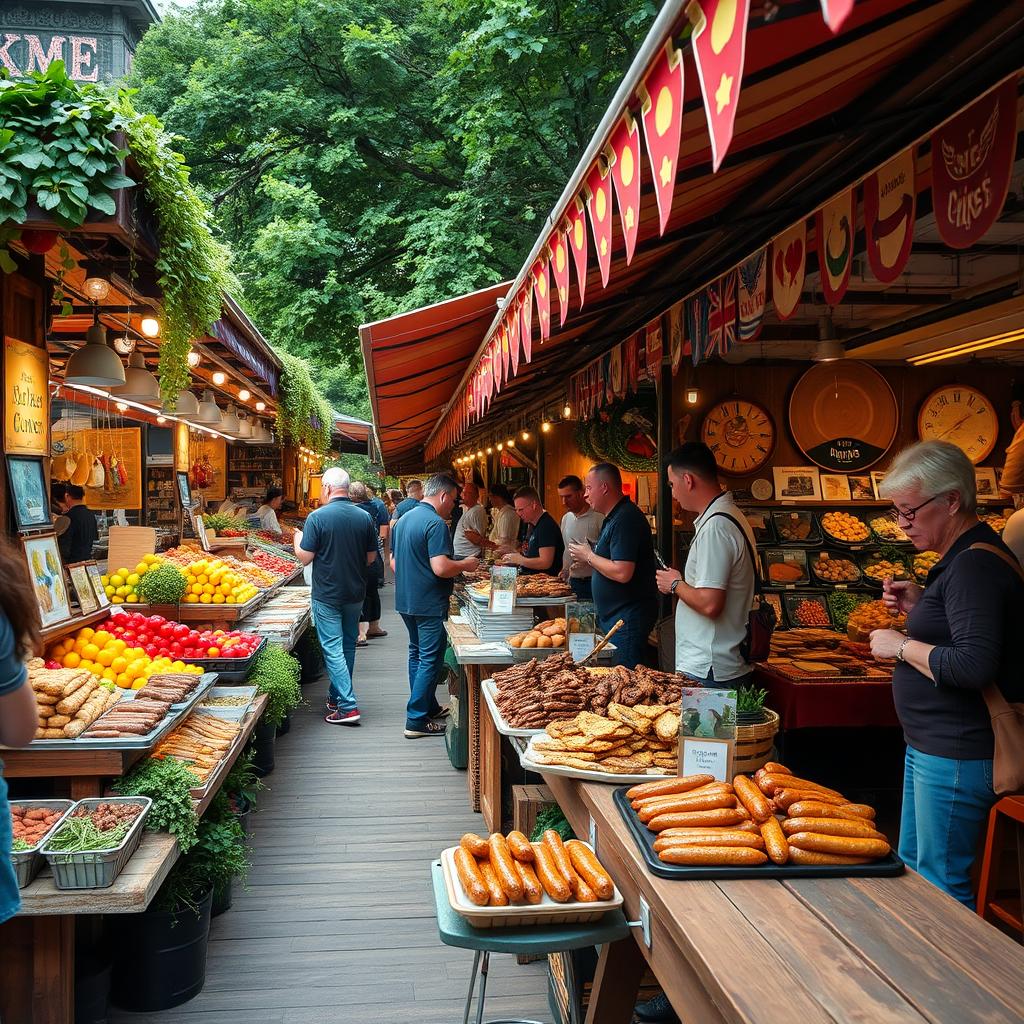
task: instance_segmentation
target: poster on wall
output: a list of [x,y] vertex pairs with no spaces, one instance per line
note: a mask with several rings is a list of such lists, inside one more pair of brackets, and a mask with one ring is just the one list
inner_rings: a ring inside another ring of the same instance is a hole
[[22,540],[30,576],[39,607],[42,626],[46,628],[65,621],[71,617],[70,607],[63,569],[55,535],[49,534]]
[[91,429],[53,435],[53,444],[56,451],[74,452],[76,458],[89,465],[88,477],[82,482],[86,492],[85,503],[92,510],[140,509],[142,501],[141,431],[139,427],[109,429]]
[[52,524],[49,507],[48,492],[43,460],[40,456],[6,455],[6,461],[16,530],[20,532],[49,528]]
[[4,345],[4,451],[8,453],[47,456],[49,452],[48,356],[45,349],[5,336]]
[[191,447],[190,480],[193,491],[202,491],[203,501],[223,501],[226,496],[227,466],[227,442],[221,438],[211,438],[194,441]]

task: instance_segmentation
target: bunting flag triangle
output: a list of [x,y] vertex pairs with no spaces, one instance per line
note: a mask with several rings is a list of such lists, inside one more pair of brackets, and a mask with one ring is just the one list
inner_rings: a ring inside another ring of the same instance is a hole
[[551,255],[551,263],[559,305],[560,326],[564,325],[568,311],[569,281],[569,268],[567,246],[567,241],[564,233],[560,230],[556,229],[549,240],[548,245]]
[[684,353],[684,328],[683,301],[674,304],[668,311],[671,370],[673,377],[677,374],[681,364],[681,360]]
[[528,284],[521,293],[520,300],[520,316],[521,338],[525,363],[530,363],[532,356],[532,296],[533,290]]
[[712,332],[717,334],[718,341],[716,349],[717,354],[724,355],[736,345],[737,339],[737,270],[732,270],[718,280],[718,309],[712,312]]
[[752,342],[756,340],[761,330],[766,305],[767,283],[767,250],[766,246],[744,261],[738,268],[738,295],[737,299],[739,323],[738,332],[740,342]]
[[853,248],[856,225],[855,193],[852,187],[833,199],[817,212],[815,219],[815,237],[822,293],[828,305],[835,306],[840,303],[848,287],[852,265]]
[[612,251],[612,228],[610,184],[607,169],[603,167],[603,161],[598,159],[586,180],[587,209],[589,213],[603,286],[607,288],[610,272],[610,266]]
[[691,0],[685,11],[693,27],[692,44],[710,134],[714,171],[718,170],[731,144],[744,66],[746,37],[750,0]]
[[566,237],[572,252],[576,269],[579,294],[580,309],[583,307],[588,265],[586,218],[583,200],[578,195],[574,200],[567,216]]
[[617,198],[621,225],[625,242],[626,261],[628,265],[632,260],[637,241],[640,212],[640,133],[636,122],[627,111],[612,136],[609,144],[605,150]]
[[820,0],[824,21],[834,35],[838,33],[854,7],[854,0]]
[[623,363],[623,344],[619,343],[610,351],[609,381],[611,394],[614,399],[621,399],[625,394],[625,375]]
[[682,52],[670,40],[659,54],[647,76],[637,90],[636,94],[641,103],[641,117],[644,128],[644,136],[655,188],[655,194],[659,211],[659,233],[663,234],[669,219],[673,198],[680,145],[684,90],[684,69]]
[[506,318],[502,323],[500,330],[500,335],[502,374],[505,383],[510,379],[511,363],[511,356],[508,322]]
[[495,393],[500,393],[501,387],[503,382],[501,368],[502,370],[500,346],[500,341],[496,338],[491,340],[489,358],[491,366],[495,389]]
[[863,185],[865,232],[865,248],[869,265],[876,279],[883,283],[892,283],[901,275],[910,256],[916,215],[916,187],[914,147],[910,147],[892,159],[865,180]]
[[708,335],[704,354],[705,359],[722,351],[722,330],[723,324],[721,312],[721,296],[720,292],[722,281],[719,279],[710,283],[705,290],[708,301]]
[[531,276],[536,297],[536,306],[540,330],[541,344],[550,336],[550,296],[549,261],[545,251],[534,264],[531,270]]
[[709,295],[707,289],[702,289],[687,302],[687,311],[688,317],[687,332],[691,340],[693,365],[697,366],[707,357],[708,351],[709,327]]
[[645,362],[647,374],[653,381],[658,382],[660,377],[660,371],[663,355],[663,334],[662,319],[660,316],[646,325],[644,335],[646,357]]
[[509,333],[509,346],[512,377],[517,376],[520,356],[520,310],[518,302],[514,302],[508,323]]
[[799,303],[804,283],[806,266],[806,221],[801,221],[776,238],[772,243],[771,267],[773,300],[778,317],[784,320],[791,316]]

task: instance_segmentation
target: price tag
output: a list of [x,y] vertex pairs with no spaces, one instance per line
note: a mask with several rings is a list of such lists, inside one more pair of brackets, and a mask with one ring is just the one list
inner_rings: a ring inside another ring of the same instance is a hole
[[493,566],[490,572],[491,587],[488,608],[490,612],[498,614],[511,614],[515,608],[516,586],[518,572],[515,566]]
[[589,819],[589,833],[588,840],[591,847],[596,853],[597,845],[597,828],[596,823],[591,816]]
[[568,638],[568,646],[569,652],[574,661],[578,662],[589,656],[592,652],[595,646],[595,637],[593,633],[571,633]]
[[589,656],[593,652],[595,645],[596,611],[592,602],[569,602],[566,607],[567,628],[568,632],[567,647],[572,658],[578,662]]

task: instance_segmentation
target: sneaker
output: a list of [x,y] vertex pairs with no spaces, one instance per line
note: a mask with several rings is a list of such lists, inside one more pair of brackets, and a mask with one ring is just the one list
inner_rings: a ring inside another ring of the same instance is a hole
[[444,707],[440,708],[438,712],[430,716],[431,721],[444,721],[450,714],[451,709],[448,705]]
[[661,993],[647,1001],[636,1004],[634,1010],[637,1020],[649,1024],[679,1024],[679,1020],[665,994]]
[[360,724],[360,714],[358,710],[354,708],[349,711],[336,710],[326,716],[325,721],[330,724],[337,724],[354,726]]
[[414,728],[407,727],[404,731],[405,738],[411,739],[445,735],[446,727],[443,722],[430,720],[422,726]]
[[326,702],[326,710],[329,715],[337,711],[337,705],[336,701],[328,700]]

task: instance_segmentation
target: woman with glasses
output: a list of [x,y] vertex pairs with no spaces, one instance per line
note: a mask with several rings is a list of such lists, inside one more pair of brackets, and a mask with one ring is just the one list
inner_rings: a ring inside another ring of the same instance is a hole
[[893,613],[907,613],[907,634],[889,628],[871,633],[871,652],[877,659],[896,659],[893,677],[894,699],[907,744],[899,852],[906,864],[966,905],[975,906],[970,874],[978,842],[995,796],[992,785],[993,733],[982,689],[994,682],[1008,701],[1024,701],[1024,673],[1012,638],[1024,622],[1024,584],[1017,561],[995,532],[977,516],[974,466],[957,446],[945,441],[926,441],[911,446],[896,458],[879,491],[895,504],[897,520],[917,550],[935,550],[941,557],[928,574],[926,585],[886,580],[883,599]]

